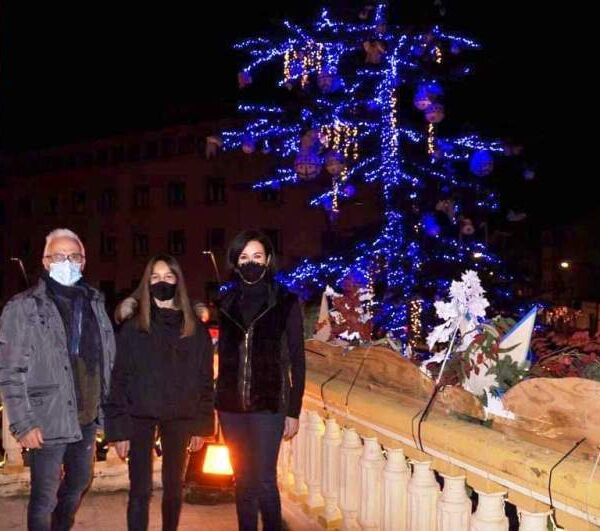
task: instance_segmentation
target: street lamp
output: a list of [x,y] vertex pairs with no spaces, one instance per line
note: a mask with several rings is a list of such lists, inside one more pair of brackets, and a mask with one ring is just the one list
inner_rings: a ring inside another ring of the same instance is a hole
[[568,261],[561,261],[559,265],[561,269],[566,270],[570,269],[571,265],[572,264]]
[[219,270],[216,261],[214,254],[211,250],[205,250],[201,252],[204,255],[208,255],[210,256],[212,265],[215,272],[216,278],[220,285],[221,279]]

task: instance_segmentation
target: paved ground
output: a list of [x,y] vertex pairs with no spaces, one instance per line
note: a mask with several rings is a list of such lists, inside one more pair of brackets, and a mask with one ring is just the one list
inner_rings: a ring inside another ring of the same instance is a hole
[[[126,512],[127,494],[123,492],[112,494],[88,494],[84,500],[77,516],[73,531],[119,531],[126,530],[125,516]],[[233,531],[237,529],[235,514],[235,508],[233,504],[223,504],[210,506],[204,505],[193,505],[184,503],[179,529],[181,531]],[[26,530],[26,514],[27,498],[0,498],[0,531],[16,530]],[[296,531],[314,531],[322,529],[305,517],[301,510],[290,502],[284,499],[283,503],[284,517],[290,529]],[[150,531],[161,530],[160,507],[160,500],[161,492],[157,491],[153,498],[150,513]]]

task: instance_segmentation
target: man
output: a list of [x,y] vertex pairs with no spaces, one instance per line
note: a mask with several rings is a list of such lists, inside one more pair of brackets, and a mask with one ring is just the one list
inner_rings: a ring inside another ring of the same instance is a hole
[[100,406],[109,389],[109,379],[115,353],[115,341],[111,323],[106,313],[102,295],[83,280],[82,275],[86,263],[84,246],[78,236],[68,229],[56,229],[47,236],[42,261],[45,270],[36,286],[16,295],[6,304],[0,319],[0,391],[10,422],[10,430],[22,447],[30,450],[31,489],[28,510],[28,529],[32,531],[66,530],[71,528],[78,505],[93,476],[96,430],[101,421]]

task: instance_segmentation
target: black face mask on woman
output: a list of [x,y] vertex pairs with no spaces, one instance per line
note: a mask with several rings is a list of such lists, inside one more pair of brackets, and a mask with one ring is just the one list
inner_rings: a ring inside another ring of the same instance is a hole
[[164,281],[162,281],[150,285],[150,292],[152,296],[156,299],[160,301],[165,301],[173,299],[175,297],[176,289],[176,284],[172,284]]
[[236,271],[243,281],[248,284],[255,284],[263,279],[266,274],[267,270],[267,266],[253,261],[249,261],[242,264],[237,267]]

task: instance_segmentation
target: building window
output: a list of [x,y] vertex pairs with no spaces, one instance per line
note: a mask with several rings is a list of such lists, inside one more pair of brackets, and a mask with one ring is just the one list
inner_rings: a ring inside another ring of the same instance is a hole
[[171,182],[168,184],[167,195],[168,207],[181,207],[185,206],[186,202],[186,190],[184,182]]
[[116,256],[117,252],[116,240],[116,236],[101,232],[101,238],[100,253],[102,257],[107,258]]
[[96,163],[100,166],[106,166],[108,163],[109,154],[107,149],[101,149],[96,152]]
[[208,230],[207,245],[208,249],[223,249],[225,246],[225,228],[212,228]]
[[147,234],[143,233],[135,233],[133,236],[133,255],[137,257],[148,256],[149,252],[149,239]]
[[111,149],[111,161],[113,164],[117,164],[122,163],[125,161],[125,147],[121,145],[117,146],[113,146]]
[[45,214],[53,216],[58,214],[59,204],[59,200],[58,196],[51,196],[47,198],[47,199],[45,211]]
[[99,212],[103,213],[114,212],[117,208],[117,191],[113,188],[107,188],[102,191],[98,204],[98,208]]
[[77,155],[78,159],[78,166],[83,168],[92,166],[93,161],[93,157],[92,153],[86,152],[84,153],[80,153]]
[[128,146],[127,151],[127,160],[130,162],[138,162],[140,159],[140,153],[141,149],[139,144],[132,144]]
[[72,199],[72,209],[73,213],[78,214],[83,214],[86,209],[86,193],[82,191],[73,192]]
[[178,154],[189,154],[194,151],[195,141],[195,137],[192,135],[188,135],[181,137],[179,137],[178,142]]
[[30,217],[33,212],[33,203],[31,197],[23,197],[18,199],[18,212],[20,216],[25,217]]
[[163,137],[161,140],[161,156],[166,157],[171,156],[175,154],[175,141],[173,137]]
[[280,191],[272,188],[265,188],[260,190],[259,195],[259,201],[267,203],[279,203],[281,195]]
[[186,241],[185,240],[185,230],[175,230],[173,231],[169,231],[168,236],[168,249],[170,254],[175,255],[181,255],[185,254]]
[[144,159],[146,160],[150,160],[154,159],[158,157],[158,142],[153,140],[154,141],[149,141],[145,143],[144,154]]
[[276,229],[264,228],[263,227],[262,231],[270,240],[274,247],[275,253],[279,254],[281,253],[280,238],[280,231]]
[[148,185],[138,185],[134,187],[133,200],[133,207],[136,209],[148,209],[150,206],[150,189]]
[[209,178],[207,182],[207,203],[225,203],[226,201],[225,178]]

